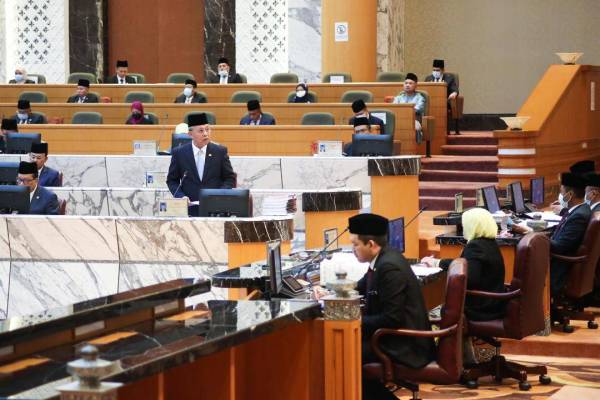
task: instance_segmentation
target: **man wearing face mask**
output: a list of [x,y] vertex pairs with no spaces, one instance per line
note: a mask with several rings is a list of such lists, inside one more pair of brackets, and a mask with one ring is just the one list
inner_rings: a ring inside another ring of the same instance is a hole
[[394,98],[393,103],[396,104],[414,104],[415,114],[415,125],[416,143],[421,144],[423,140],[421,121],[425,110],[426,103],[426,99],[423,94],[417,92],[418,77],[413,73],[407,73],[404,85],[404,91]]
[[591,207],[591,213],[600,212],[600,174],[595,174],[594,173],[586,175],[587,185],[585,191],[585,202]]
[[44,124],[45,122],[44,117],[41,115],[32,113],[31,109],[30,100],[19,100],[17,104],[17,113],[13,119],[16,120],[17,124]]
[[[551,253],[567,256],[573,256],[582,241],[591,216],[590,206],[584,201],[586,182],[585,178],[579,175],[569,172],[561,174],[561,183],[558,201],[562,206],[568,210],[559,224],[555,229],[550,238],[551,247],[550,249]],[[552,258],[550,268],[551,295],[554,297],[560,294],[567,282],[568,275],[570,264],[566,263],[555,258]]]
[[218,60],[217,71],[217,76],[210,79],[210,83],[223,84],[239,83],[243,83],[240,75],[232,71],[230,65],[229,61],[226,57],[222,57]]
[[371,115],[367,108],[366,103],[361,99],[357,99],[352,104],[352,108],[354,116],[350,118],[349,122],[350,126],[354,124],[354,118],[367,118],[371,126],[379,126],[379,134],[384,134],[385,125],[383,121],[379,118]]
[[27,74],[24,68],[16,68],[15,71],[15,78],[9,81],[9,84],[35,84],[35,81],[27,79]]
[[177,96],[174,102],[182,104],[203,103],[207,101],[205,97],[196,92],[197,85],[197,81],[190,79],[186,79],[184,89],[181,95]]
[[[584,176],[595,172],[595,162],[592,160],[583,160],[575,163],[569,167],[569,171],[573,174],[581,176]],[[564,207],[557,201],[554,201],[550,206],[555,214],[563,216],[568,210],[568,209]]]
[[447,92],[448,100],[455,98],[458,94],[458,86],[453,75],[444,72],[445,63],[443,59],[434,59],[433,62],[432,74],[426,77],[425,80],[427,82],[445,82],[447,85]]

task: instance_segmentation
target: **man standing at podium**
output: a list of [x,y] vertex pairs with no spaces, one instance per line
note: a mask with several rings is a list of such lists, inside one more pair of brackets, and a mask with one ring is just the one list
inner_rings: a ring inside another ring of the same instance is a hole
[[[205,113],[190,115],[188,125],[192,142],[177,148],[173,150],[167,178],[167,184],[172,195],[177,198],[186,197],[191,201],[198,201],[200,189],[216,189],[220,188],[227,189],[233,188],[235,184],[235,175],[229,159],[226,147],[209,142],[211,130]],[[190,215],[197,216],[198,212],[198,206],[190,207]]]
[[[380,328],[424,330],[431,330],[428,315],[419,282],[403,255],[395,250],[387,247],[388,219],[374,214],[359,214],[349,219],[349,231],[354,253],[359,262],[370,262],[368,271],[357,285],[357,291],[365,298],[365,305],[362,316],[362,363],[379,362],[371,347],[370,341],[373,334]],[[411,368],[421,368],[433,360],[435,353],[435,346],[432,338],[390,336],[382,339],[381,344],[383,351],[391,357],[393,361]],[[364,381],[363,386],[363,399],[394,399],[397,398],[378,381]]]

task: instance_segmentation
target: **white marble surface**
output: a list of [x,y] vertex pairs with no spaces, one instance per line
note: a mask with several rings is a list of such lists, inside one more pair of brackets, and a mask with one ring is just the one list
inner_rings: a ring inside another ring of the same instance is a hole
[[117,293],[119,263],[59,262],[27,262],[13,261],[10,274],[10,294],[8,304],[8,317],[36,313],[49,308],[67,305],[85,300]]
[[287,157],[282,159],[282,172],[284,189],[293,189],[302,188],[303,190],[322,189],[332,189],[352,187],[353,188],[359,188],[365,193],[371,193],[371,188],[370,179],[368,175],[367,166],[367,158],[355,157],[340,157],[336,158],[322,157]]
[[108,195],[109,211],[111,216],[153,216],[157,215],[157,195],[158,191],[153,189],[114,189],[108,190]]
[[8,228],[10,236],[11,259],[16,260],[36,260],[85,261],[119,261],[116,232],[114,219],[94,218],[82,218],[66,216],[49,217],[39,216],[23,216],[15,217],[7,216]]
[[10,260],[10,253],[9,242],[8,227],[6,218],[0,218],[0,260]]
[[[48,166],[63,173],[63,187],[69,186],[76,187],[84,186],[95,187],[101,187],[110,185],[107,178],[105,157],[99,156],[54,156],[50,153],[47,163]],[[28,161],[28,155],[23,158]]]
[[144,262],[167,263],[173,262],[206,263],[227,263],[227,246],[224,242],[224,224],[222,219],[129,219],[118,219],[117,224],[120,258],[124,262]]
[[314,82],[320,82],[321,78],[321,43],[322,38],[321,25],[321,8],[322,0],[289,0],[288,6],[289,24],[289,71],[292,71],[298,75],[301,81]]
[[281,171],[281,162],[279,157],[231,157],[232,166],[237,175],[237,184],[238,188],[280,189],[283,187]]
[[7,313],[9,290],[9,286],[10,282],[9,278],[10,270],[10,261],[6,260],[4,261],[0,260],[0,320],[7,318]]
[[108,190],[94,187],[62,187],[60,188],[50,188],[56,194],[59,199],[63,199],[67,201],[66,208],[66,215],[89,216],[110,216],[108,197]]
[[145,186],[146,172],[153,172],[158,171],[167,173],[170,162],[170,156],[106,156],[106,173],[108,177],[108,186],[113,187],[141,187]]

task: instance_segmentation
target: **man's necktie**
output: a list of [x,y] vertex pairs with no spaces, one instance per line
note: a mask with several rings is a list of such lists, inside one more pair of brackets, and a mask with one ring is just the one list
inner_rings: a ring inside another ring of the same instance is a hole
[[124,84],[125,83],[123,78],[120,78],[120,84]]
[[197,168],[200,181],[202,181],[203,175],[204,166],[205,162],[205,158],[203,152],[204,151],[199,151],[198,154],[196,161]]

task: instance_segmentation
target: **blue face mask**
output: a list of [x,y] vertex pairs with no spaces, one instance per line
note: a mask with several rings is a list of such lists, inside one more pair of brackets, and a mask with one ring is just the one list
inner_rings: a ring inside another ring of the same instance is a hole
[[23,79],[23,75],[21,74],[15,74],[15,81],[18,82],[22,81]]

